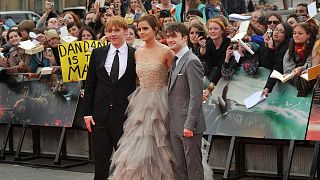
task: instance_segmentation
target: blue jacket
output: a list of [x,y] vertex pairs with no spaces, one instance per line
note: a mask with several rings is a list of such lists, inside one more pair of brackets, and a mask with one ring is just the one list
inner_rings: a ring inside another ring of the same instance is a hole
[[210,19],[219,15],[223,15],[227,18],[229,19],[228,13],[220,4],[220,9],[217,8],[212,6],[213,5],[207,4],[209,5],[205,6],[205,11],[206,19]]

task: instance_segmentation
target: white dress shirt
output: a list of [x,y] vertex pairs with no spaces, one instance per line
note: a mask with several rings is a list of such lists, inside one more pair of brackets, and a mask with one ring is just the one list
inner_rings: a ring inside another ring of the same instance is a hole
[[118,79],[120,79],[124,74],[126,70],[127,64],[128,51],[128,47],[126,43],[125,43],[118,49],[116,49],[111,43],[110,46],[106,60],[105,64],[105,68],[109,75],[110,77],[110,74],[113,62],[116,52],[116,50],[119,50],[118,57],[119,55],[119,75]]
[[188,46],[186,46],[180,50],[176,55],[177,59],[178,58],[176,62],[176,67],[178,64],[178,63],[185,53],[187,53],[189,50]]

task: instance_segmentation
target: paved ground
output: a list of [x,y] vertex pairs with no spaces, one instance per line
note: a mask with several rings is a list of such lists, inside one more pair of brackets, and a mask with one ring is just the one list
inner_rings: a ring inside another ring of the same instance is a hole
[[[74,168],[66,170],[60,170],[43,168],[39,168],[19,165],[9,164],[1,164],[0,162],[0,180],[92,180],[93,178],[93,173],[87,173],[92,171],[92,165],[86,165],[82,167]],[[241,179],[248,180],[267,180],[263,178],[251,177],[246,177],[248,178],[243,178]],[[221,180],[222,175],[220,174],[216,174],[215,176],[215,180]]]
[[69,171],[59,170],[50,169],[38,168],[24,166],[8,164],[0,164],[0,179],[3,180],[89,180],[93,179],[93,174],[91,173],[86,173]]

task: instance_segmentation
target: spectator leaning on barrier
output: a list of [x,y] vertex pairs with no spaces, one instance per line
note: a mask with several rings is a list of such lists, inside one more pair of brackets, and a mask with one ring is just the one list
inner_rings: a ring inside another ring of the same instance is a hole
[[200,57],[205,60],[206,63],[208,67],[208,77],[210,81],[210,84],[204,93],[205,98],[208,98],[215,86],[217,84],[221,77],[221,69],[226,55],[226,51],[229,45],[230,41],[230,39],[226,37],[226,28],[223,22],[218,18],[208,19],[207,25],[209,37],[210,37],[206,42],[200,49]]
[[300,23],[293,29],[293,41],[291,41],[289,48],[286,53],[283,60],[283,68],[284,74],[294,73],[295,77],[294,81],[297,87],[298,92],[298,96],[305,96],[312,91],[315,81],[307,81],[300,77],[301,73],[310,67],[317,65],[312,63],[312,57],[311,59],[312,49],[315,42],[316,35],[311,26],[307,23]]
[[[283,23],[278,24],[273,32],[271,37],[269,37],[266,33],[264,36],[264,42],[266,43],[266,47],[264,49],[264,57],[262,57],[260,61],[263,67],[273,70],[275,70],[283,74],[283,58],[288,49],[290,41],[292,37],[292,27],[288,24],[283,22]],[[268,95],[272,90],[277,81],[277,79],[271,78],[269,77],[263,90],[263,95],[268,96]]]
[[12,29],[8,31],[7,38],[12,46],[12,47],[9,52],[11,52],[9,54],[8,63],[10,67],[9,72],[10,73],[27,72],[31,72],[31,68],[29,66],[31,58],[31,55],[25,54],[25,53],[24,49],[20,48],[19,45],[22,39],[22,34],[20,30],[14,29]]
[[[37,71],[38,67],[47,67],[51,65],[50,57],[46,57],[46,54],[42,51],[35,54],[30,55],[25,53],[25,50],[18,47],[20,40],[21,41],[23,34],[17,30],[11,30],[9,33],[10,43],[15,46],[11,49],[9,60],[10,67],[13,67],[12,71],[13,73],[20,72],[29,72],[34,73]],[[33,32],[37,34],[37,36],[36,40],[37,40],[42,44],[46,43],[45,42],[45,38],[42,31],[37,29],[33,29],[33,30],[29,32]],[[52,62],[55,62],[55,60],[51,58]]]
[[61,65],[60,60],[58,49],[58,46],[60,42],[60,38],[58,33],[55,29],[51,29],[51,30],[46,31],[45,36],[46,34],[47,42],[48,46],[51,48],[55,59],[55,63],[51,63],[54,65],[60,66]]

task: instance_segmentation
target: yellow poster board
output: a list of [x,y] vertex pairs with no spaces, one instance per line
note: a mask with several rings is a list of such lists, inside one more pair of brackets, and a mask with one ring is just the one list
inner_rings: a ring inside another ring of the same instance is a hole
[[88,40],[86,41],[79,41],[68,43],[59,44],[58,49],[60,58],[63,80],[65,82],[73,82],[77,81],[84,80],[86,79],[89,63],[92,50],[96,48],[105,46],[106,45],[100,42],[101,41]]

